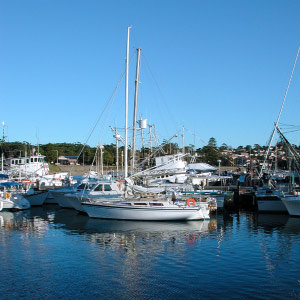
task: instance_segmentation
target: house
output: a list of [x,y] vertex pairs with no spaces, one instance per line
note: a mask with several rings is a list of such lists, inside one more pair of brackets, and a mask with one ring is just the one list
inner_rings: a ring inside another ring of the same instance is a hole
[[75,165],[77,162],[78,156],[59,156],[58,159],[59,164],[64,165]]

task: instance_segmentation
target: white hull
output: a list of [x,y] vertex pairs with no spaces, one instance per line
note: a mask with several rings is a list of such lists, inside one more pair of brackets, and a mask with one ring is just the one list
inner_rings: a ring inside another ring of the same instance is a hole
[[72,187],[65,187],[63,188],[50,190],[49,193],[50,194],[49,199],[46,199],[46,203],[51,203],[60,205],[61,207],[65,207],[69,208],[70,207],[66,205],[68,205],[64,198],[66,193],[71,193],[76,191],[76,187],[74,186],[70,186]]
[[47,199],[48,191],[38,191],[33,194],[29,195],[25,195],[25,198],[30,202],[31,206],[40,206],[44,204],[46,197]]
[[83,206],[88,215],[93,218],[127,220],[154,221],[177,221],[200,220],[209,219],[209,215],[208,211],[199,207],[195,208],[187,207],[180,207],[175,205],[167,207],[124,207],[121,203],[112,205],[108,202],[89,203],[85,202]]
[[86,212],[84,208],[81,204],[83,202],[89,202],[90,200],[94,202],[97,201],[106,201],[104,200],[115,201],[113,200],[119,201],[120,199],[120,195],[118,194],[114,194],[92,195],[88,193],[85,193],[83,197],[82,194],[83,193],[77,194],[78,193],[75,193],[71,194],[67,194],[66,193],[65,198],[67,198],[68,204],[72,206],[74,209],[82,212]]
[[9,199],[2,199],[2,210],[20,210],[29,209],[30,207],[30,202],[26,199],[24,198],[22,194],[15,194]]
[[287,210],[281,199],[283,195],[280,191],[267,188],[260,188],[255,194],[258,210],[258,211],[265,212],[287,212]]
[[300,216],[300,196],[291,196],[289,197],[284,197],[283,196],[282,201],[287,209],[289,214],[292,216]]

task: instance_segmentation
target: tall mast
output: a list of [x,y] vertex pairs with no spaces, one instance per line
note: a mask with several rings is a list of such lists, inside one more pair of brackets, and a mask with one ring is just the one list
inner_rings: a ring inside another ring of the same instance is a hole
[[138,93],[139,76],[140,60],[140,56],[141,50],[139,47],[137,50],[137,63],[136,70],[135,89],[134,108],[133,128],[133,132],[132,149],[132,160],[131,171],[134,172],[135,162],[135,150],[136,132],[136,123],[137,111]]
[[266,151],[262,167],[261,168],[259,175],[259,178],[261,178],[265,167],[266,161],[268,157],[270,150],[271,145],[275,134],[276,129],[278,126],[282,112],[285,102],[289,89],[290,85],[293,75],[296,65],[300,50],[300,46],[299,46],[292,70],[289,80],[287,88],[281,105],[280,111],[279,113],[271,135],[269,139],[267,151]]
[[129,67],[129,41],[131,25],[127,29],[127,39],[126,58],[126,71],[125,90],[125,146],[124,148],[125,152],[124,165],[125,163],[124,175],[125,179],[128,175],[128,130],[128,87]]
[[185,147],[184,144],[185,146],[184,137],[184,126],[183,124],[182,131],[182,151],[184,156],[185,152]]
[[115,134],[116,142],[116,176],[118,179],[119,169],[118,171],[119,163],[119,156],[118,145],[118,141],[120,137],[120,135],[119,134]]

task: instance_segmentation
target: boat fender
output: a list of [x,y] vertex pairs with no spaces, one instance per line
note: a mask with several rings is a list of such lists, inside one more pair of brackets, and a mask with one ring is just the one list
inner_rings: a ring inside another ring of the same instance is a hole
[[189,207],[191,202],[192,202],[192,204],[194,207],[196,202],[195,199],[191,198],[190,198],[188,199],[187,199],[186,203]]
[[12,198],[11,197],[11,194],[8,192],[5,193],[5,198],[8,199]]

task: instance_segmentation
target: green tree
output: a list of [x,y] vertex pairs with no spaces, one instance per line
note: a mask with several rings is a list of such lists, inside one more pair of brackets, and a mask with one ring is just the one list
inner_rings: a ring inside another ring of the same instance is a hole
[[212,137],[209,139],[208,146],[216,148],[217,147],[217,143],[215,138],[213,137]]

